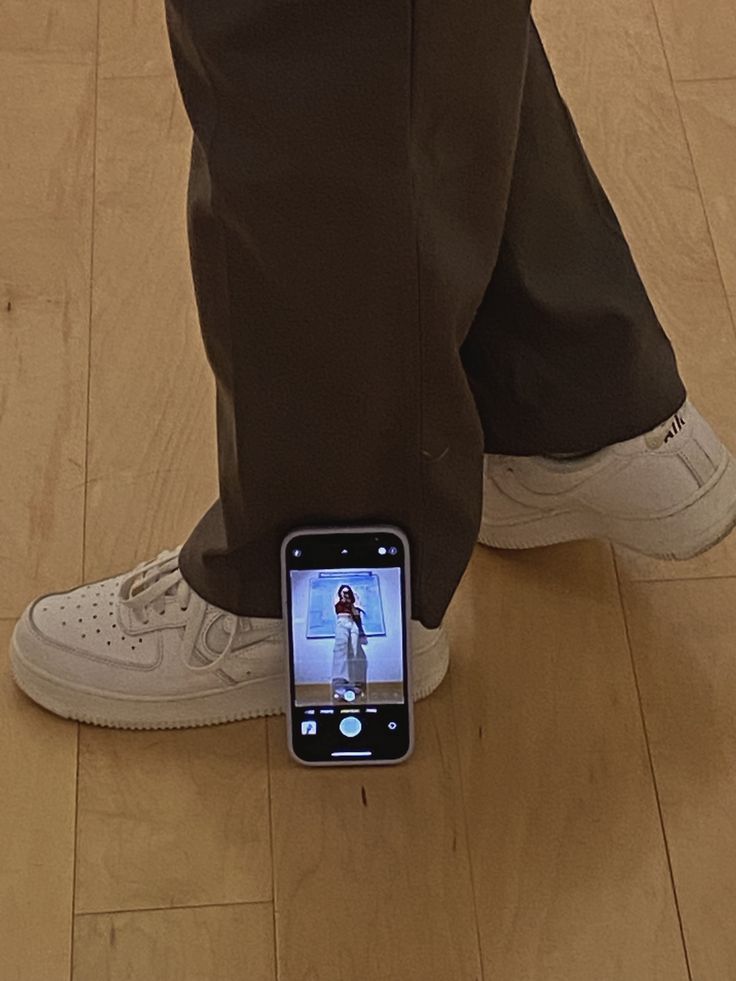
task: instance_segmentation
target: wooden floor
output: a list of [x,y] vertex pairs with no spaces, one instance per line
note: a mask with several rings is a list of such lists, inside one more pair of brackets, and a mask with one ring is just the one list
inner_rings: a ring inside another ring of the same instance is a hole
[[[283,717],[192,730],[145,733],[82,726],[42,710],[15,688],[6,660],[0,670],[0,975],[4,981],[348,981],[734,981],[736,970],[736,535],[687,563],[648,561],[594,540],[513,553],[478,546],[447,615],[453,648],[450,673],[436,693],[416,705],[417,749],[401,767],[313,770],[288,758]],[[15,620],[32,598],[126,570],[181,541],[217,494],[213,379],[202,349],[188,263],[184,209],[190,130],[175,81],[164,28],[163,0],[6,0],[0,44],[0,643],[6,648]],[[535,19],[592,161],[615,206],[655,307],[674,345],[690,397],[731,449],[736,449],[736,19],[732,0],[545,0],[534,5]]]

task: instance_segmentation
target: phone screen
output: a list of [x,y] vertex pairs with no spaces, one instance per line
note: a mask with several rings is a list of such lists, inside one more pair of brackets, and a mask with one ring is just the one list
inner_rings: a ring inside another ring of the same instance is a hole
[[396,763],[409,756],[413,748],[409,645],[409,548],[406,533],[390,525],[365,529],[296,529],[282,544],[282,568],[284,576],[284,617],[287,627],[289,662],[289,710],[287,720],[290,753],[300,762],[314,764]]

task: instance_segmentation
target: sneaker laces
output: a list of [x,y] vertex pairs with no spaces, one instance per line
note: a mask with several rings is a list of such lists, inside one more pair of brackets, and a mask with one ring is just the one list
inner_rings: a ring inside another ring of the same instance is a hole
[[[152,610],[161,615],[165,613],[165,596],[176,597],[182,612],[188,608],[192,589],[183,577],[179,567],[179,549],[162,551],[153,559],[145,561],[134,568],[121,584],[119,600],[120,605],[129,609],[144,624],[151,622],[148,614]],[[182,661],[189,670],[197,672],[214,670],[230,652],[236,635],[238,618],[230,613],[224,617],[224,629],[231,633],[223,651],[214,661],[198,667],[187,662],[181,645],[180,650]]]

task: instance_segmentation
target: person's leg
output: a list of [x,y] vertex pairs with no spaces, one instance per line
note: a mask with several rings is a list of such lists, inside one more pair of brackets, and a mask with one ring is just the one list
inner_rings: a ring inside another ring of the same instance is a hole
[[536,27],[533,23],[514,172],[500,253],[486,295],[460,352],[484,427],[486,453],[524,456],[590,452],[645,432],[665,420],[684,404],[687,393],[679,374],[674,351],[652,307],[611,204],[589,162],[568,107],[561,96]]
[[332,685],[333,691],[340,685],[346,684],[349,679],[349,634],[345,618],[336,617],[335,640],[333,648],[332,673]]
[[[192,271],[205,349],[216,379],[220,497],[195,527],[180,553],[181,574],[197,593],[214,605],[246,617],[281,617],[280,543],[288,530],[299,525],[393,523],[406,530],[411,546],[412,617],[428,628],[438,628],[475,546],[481,517],[484,433],[458,350],[473,320],[497,258],[515,151],[529,28],[529,0],[467,0],[461,5],[419,0],[372,0],[362,5],[336,0],[165,0],[175,70],[194,133],[188,207]],[[345,443],[361,452],[360,480],[345,462]]]
[[367,667],[367,658],[363,650],[360,640],[360,631],[358,625],[353,620],[350,630],[349,676],[350,685],[356,684],[365,687]]

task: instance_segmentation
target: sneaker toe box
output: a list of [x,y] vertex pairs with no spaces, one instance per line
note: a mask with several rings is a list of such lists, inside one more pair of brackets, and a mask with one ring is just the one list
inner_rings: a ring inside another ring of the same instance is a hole
[[79,686],[111,683],[111,669],[151,658],[152,651],[141,637],[128,637],[118,623],[114,607],[105,597],[104,606],[97,600],[89,602],[89,585],[67,593],[47,594],[32,601],[21,613],[11,636],[10,655],[17,677],[29,672]]

